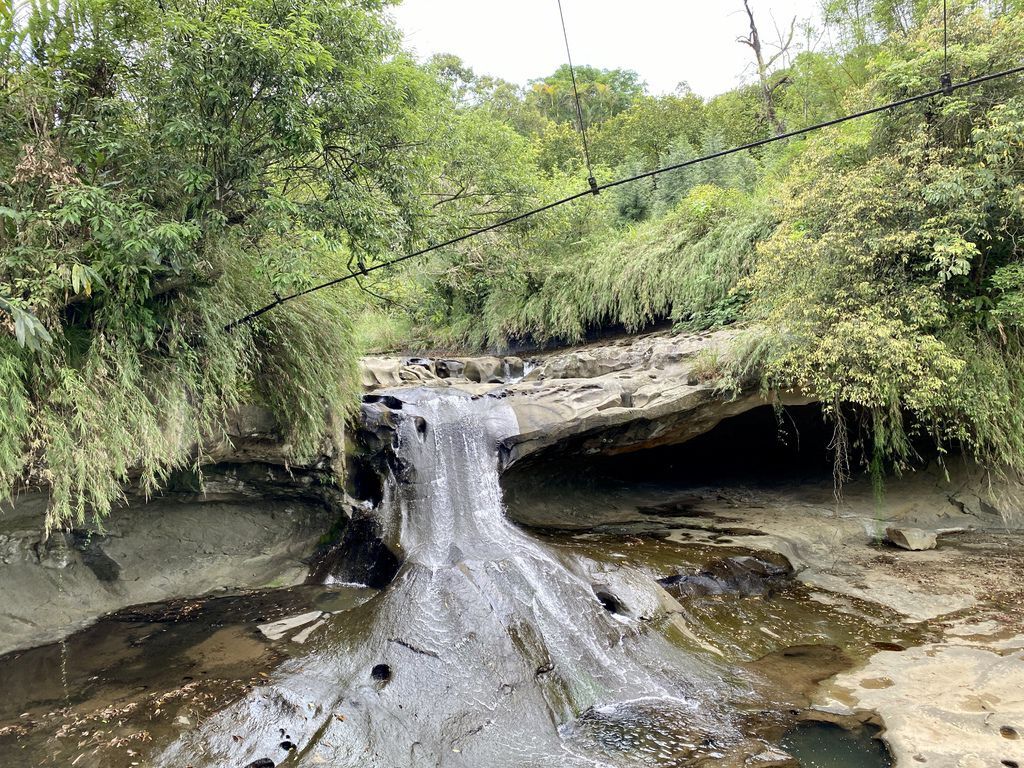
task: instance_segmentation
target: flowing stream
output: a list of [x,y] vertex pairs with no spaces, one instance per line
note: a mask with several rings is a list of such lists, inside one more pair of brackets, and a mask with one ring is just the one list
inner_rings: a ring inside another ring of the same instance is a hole
[[389,480],[382,506],[391,526],[399,526],[405,564],[394,582],[376,598],[333,621],[315,636],[310,651],[279,666],[271,681],[181,737],[157,758],[163,766],[329,765],[334,766],[657,766],[715,757],[741,739],[722,702],[737,694],[721,669],[670,644],[650,623],[626,611],[594,588],[586,560],[557,553],[505,519],[497,463],[497,442],[517,428],[513,414],[499,397],[475,398],[449,390],[405,394],[396,452],[403,470]]

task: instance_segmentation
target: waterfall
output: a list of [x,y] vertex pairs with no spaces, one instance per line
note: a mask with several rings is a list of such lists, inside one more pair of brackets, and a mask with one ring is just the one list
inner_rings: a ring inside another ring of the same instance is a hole
[[505,519],[497,460],[497,442],[518,429],[511,409],[498,397],[474,398],[454,390],[404,392],[397,453],[406,476],[389,479],[382,510],[399,529],[405,563],[396,580],[375,599],[335,620],[316,637],[313,649],[281,666],[273,681],[184,736],[161,756],[159,764],[170,766],[243,766],[263,758],[277,763],[287,756],[281,744],[298,746],[288,765],[368,766],[583,766],[680,765],[684,759],[713,756],[735,733],[713,702],[727,693],[718,670],[676,648],[639,618],[617,615],[596,595],[584,563],[557,553]]

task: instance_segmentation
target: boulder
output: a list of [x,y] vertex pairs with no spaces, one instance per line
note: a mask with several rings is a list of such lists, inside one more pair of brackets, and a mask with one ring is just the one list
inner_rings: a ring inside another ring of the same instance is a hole
[[919,528],[901,527],[886,527],[886,540],[900,549],[914,551],[920,551],[934,549],[937,545],[937,534],[932,531],[927,531]]
[[502,383],[507,379],[504,362],[496,357],[478,357],[464,360],[463,376],[470,381],[478,383]]
[[658,582],[676,598],[729,594],[765,596],[775,592],[794,576],[794,569],[785,557],[769,552],[756,555],[716,558],[694,574],[679,574],[661,579]]

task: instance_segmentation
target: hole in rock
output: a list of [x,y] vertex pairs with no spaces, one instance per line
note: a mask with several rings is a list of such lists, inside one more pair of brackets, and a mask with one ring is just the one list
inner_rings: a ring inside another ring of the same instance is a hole
[[1001,761],[1001,765],[1007,768],[1019,768],[1019,764],[1016,760],[1003,759]]
[[402,410],[403,404],[399,398],[391,395],[367,394],[363,396],[362,401],[367,404],[380,403],[386,407],[393,410]]
[[1017,730],[1013,727],[1004,725],[999,728],[1000,735],[1007,739],[1015,740],[1019,738],[1019,734]]
[[453,366],[453,361],[439,360],[435,362],[435,374],[441,379],[446,379],[450,378],[454,375],[461,373],[463,367],[462,364],[457,363]]
[[368,501],[375,507],[381,503],[383,496],[383,480],[381,475],[365,457],[354,455],[348,458],[346,466],[346,483],[348,492],[354,498],[361,501]]
[[392,678],[392,671],[389,665],[385,664],[377,664],[372,668],[371,673],[372,679],[380,683],[387,683]]
[[608,590],[601,588],[594,588],[594,594],[606,610],[613,614],[620,615],[624,615],[628,613],[623,603],[614,595]]

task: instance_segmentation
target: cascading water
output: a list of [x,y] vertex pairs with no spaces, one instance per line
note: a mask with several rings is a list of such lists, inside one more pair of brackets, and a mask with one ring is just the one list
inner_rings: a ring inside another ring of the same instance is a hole
[[497,442],[517,429],[513,413],[498,397],[473,398],[453,390],[405,392],[397,453],[405,471],[389,482],[382,507],[399,529],[406,562],[396,579],[382,594],[321,631],[312,650],[280,667],[274,680],[180,739],[157,762],[169,766],[244,766],[259,760],[307,766],[581,766],[680,765],[709,756],[736,737],[720,708],[707,705],[727,693],[718,672],[679,651],[641,619],[615,614],[595,593],[585,561],[556,554],[505,519],[497,463]]

